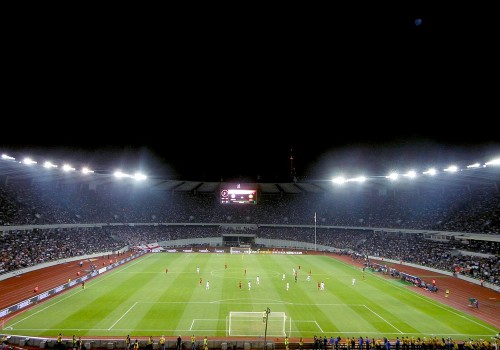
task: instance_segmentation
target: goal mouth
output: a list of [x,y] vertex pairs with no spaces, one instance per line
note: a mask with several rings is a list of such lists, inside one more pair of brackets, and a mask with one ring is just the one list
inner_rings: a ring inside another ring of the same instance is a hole
[[[285,312],[271,312],[267,315],[266,312],[230,312],[227,321],[226,330],[227,336],[264,336],[266,333],[268,336],[279,337],[286,336],[286,323],[288,318]],[[267,334],[266,331],[266,325],[267,327]]]
[[251,254],[251,248],[249,247],[230,247],[230,254]]

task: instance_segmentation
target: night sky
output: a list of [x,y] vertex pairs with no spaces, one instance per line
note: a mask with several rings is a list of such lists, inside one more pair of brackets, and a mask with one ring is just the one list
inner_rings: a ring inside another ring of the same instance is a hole
[[187,180],[220,181],[272,181],[289,179],[291,154],[298,178],[325,178],[341,166],[351,170],[364,169],[373,174],[385,174],[389,167],[489,159],[500,154],[500,137],[494,122],[498,117],[497,93],[489,87],[496,84],[498,71],[494,53],[493,12],[485,8],[435,8],[429,5],[411,5],[406,8],[320,9],[311,12],[298,9],[276,13],[259,12],[262,16],[244,15],[240,12],[226,17],[169,13],[168,21],[118,19],[113,22],[102,18],[91,23],[69,18],[57,23],[49,21],[36,29],[19,25],[5,46],[8,58],[0,146],[0,151],[49,155],[54,159],[75,162],[86,161],[95,169],[143,169],[148,175]]

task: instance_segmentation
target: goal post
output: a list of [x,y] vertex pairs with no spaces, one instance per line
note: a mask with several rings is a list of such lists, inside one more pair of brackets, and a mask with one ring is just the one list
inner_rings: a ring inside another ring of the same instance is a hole
[[230,247],[230,254],[251,254],[251,248],[249,247]]
[[[265,332],[266,322],[266,312],[230,312],[229,315],[227,325],[227,334],[230,336],[263,336]],[[286,322],[288,317],[286,316],[285,312],[270,312],[267,316],[267,336],[280,337],[286,336]]]

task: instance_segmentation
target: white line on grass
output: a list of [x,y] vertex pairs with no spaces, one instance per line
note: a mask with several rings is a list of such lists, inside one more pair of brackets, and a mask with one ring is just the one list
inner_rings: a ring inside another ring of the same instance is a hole
[[108,328],[108,331],[112,329],[123,317],[137,305],[137,302],[135,302],[119,319]]
[[[10,325],[10,327],[12,327],[46,310],[53,306],[58,304],[66,300],[79,293],[84,292],[82,291],[84,290],[80,289],[79,290],[69,295],[64,298],[62,298],[53,302],[49,305],[38,311],[37,311],[30,315],[21,319],[18,321]],[[110,277],[112,274],[107,275],[107,273],[92,284],[94,285]],[[130,265],[128,265],[123,267],[123,269],[126,269],[140,262],[138,261],[137,261]],[[117,273],[120,271],[116,271],[112,270],[112,271]],[[69,289],[68,292],[70,291]]]
[[325,333],[324,332],[317,322],[315,320],[315,322],[321,333]]
[[[482,327],[492,332],[497,333],[497,330],[488,327],[478,322],[463,314],[459,314],[458,312],[455,312],[453,308],[448,306],[443,306],[443,304],[436,302],[432,299],[426,298],[411,290],[405,287],[394,285],[391,280],[388,280],[376,274],[373,274],[374,277],[379,279],[384,282],[390,284],[392,288],[396,288],[401,290],[407,293],[411,293],[414,297],[422,300],[432,305],[442,309],[456,316],[461,317],[466,319],[470,322]],[[340,263],[352,268],[356,268],[355,267],[337,259]]]
[[403,334],[403,332],[402,332],[396,327],[386,320],[381,316],[374,311],[369,308],[368,306],[364,305],[364,307],[381,319],[392,327],[396,330],[401,334]]
[[226,301],[206,301],[202,302],[190,301],[166,302],[158,301],[141,301],[138,303],[145,304],[220,304],[226,304],[231,305],[229,304],[248,305],[259,305],[257,304],[266,305],[266,304],[273,305],[307,305],[305,306],[314,305],[346,305],[344,304],[297,304],[297,303],[277,301],[269,302],[264,301],[260,302],[246,302],[244,303],[240,301],[235,300],[230,302]]

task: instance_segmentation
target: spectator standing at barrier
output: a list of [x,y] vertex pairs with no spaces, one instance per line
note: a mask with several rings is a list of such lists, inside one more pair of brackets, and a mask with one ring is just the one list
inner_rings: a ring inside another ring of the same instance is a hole
[[196,350],[196,339],[194,333],[191,337],[191,350]]
[[130,350],[131,342],[130,335],[127,335],[125,342],[126,346],[125,348],[126,350]]
[[447,288],[445,292],[445,298],[448,298],[450,293],[449,289]]
[[166,336],[162,335],[159,340],[159,343],[161,350],[165,350],[166,345],[165,342],[165,337]]
[[303,343],[304,345],[303,338],[304,337],[300,337],[299,340],[298,345],[298,349],[301,350],[303,349]]
[[62,348],[62,333],[59,333],[58,337],[57,338],[55,347],[59,349]]
[[77,339],[75,335],[73,335],[72,338],[72,349],[75,350],[77,349]]
[[180,335],[177,337],[176,350],[181,350],[182,346],[182,340]]
[[146,350],[153,350],[153,348],[154,340],[152,336],[151,335],[148,339],[147,343],[146,344]]
[[207,336],[205,336],[203,342],[203,350],[208,350],[208,340]]
[[139,349],[139,344],[137,339],[136,339],[133,345],[133,349],[135,350]]

